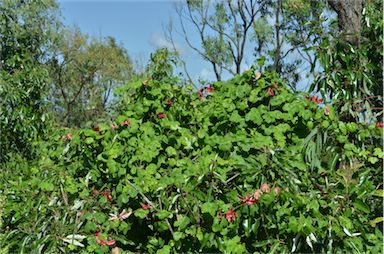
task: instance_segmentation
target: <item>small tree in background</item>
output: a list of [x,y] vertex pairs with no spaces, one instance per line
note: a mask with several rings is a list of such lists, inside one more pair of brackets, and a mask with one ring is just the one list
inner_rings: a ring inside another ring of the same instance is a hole
[[79,127],[90,121],[96,121],[107,116],[110,104],[112,100],[111,91],[126,83],[133,73],[132,63],[125,49],[116,43],[115,39],[109,37],[100,39],[90,38],[81,33],[79,29],[71,30],[67,29],[63,31],[61,39],[55,52],[55,56],[52,60],[50,73],[52,78],[51,93],[51,99],[57,122],[65,126]]

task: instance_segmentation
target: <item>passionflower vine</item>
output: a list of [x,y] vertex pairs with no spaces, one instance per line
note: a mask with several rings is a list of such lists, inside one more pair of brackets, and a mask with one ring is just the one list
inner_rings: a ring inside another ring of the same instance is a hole
[[226,218],[228,222],[235,221],[237,216],[236,212],[234,210],[230,209],[226,212]]

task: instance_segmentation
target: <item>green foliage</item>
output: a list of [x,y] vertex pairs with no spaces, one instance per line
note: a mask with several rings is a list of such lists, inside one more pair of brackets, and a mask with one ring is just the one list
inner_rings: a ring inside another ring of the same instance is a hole
[[381,11],[382,5],[381,1],[373,0],[369,1],[363,1],[363,12],[361,25],[362,29],[361,34],[361,45],[352,45],[345,41],[344,37],[337,35],[327,36],[323,36],[317,50],[316,56],[324,70],[310,88],[310,91],[316,91],[321,93],[324,97],[328,96],[337,100],[336,106],[338,111],[343,113],[344,117],[352,117],[358,121],[362,119],[368,122],[373,118],[377,118],[382,114],[383,84],[382,68],[383,62],[383,53],[381,49],[383,42],[383,27]]
[[225,83],[215,83],[200,96],[189,87],[183,88],[165,79],[161,81],[155,79],[137,80],[128,84],[120,93],[129,94],[130,100],[121,106],[122,114],[111,124],[104,121],[96,129],[64,130],[54,133],[49,143],[42,143],[42,156],[35,166],[15,159],[4,167],[7,181],[1,181],[1,219],[0,249],[8,249],[9,253],[37,251],[51,253],[109,253],[112,245],[125,251],[150,253],[193,252],[253,253],[278,252],[379,252],[382,247],[382,233],[379,229],[382,210],[382,180],[381,167],[383,160],[379,128],[341,121],[332,107],[327,111],[303,95],[294,94],[272,73],[263,73],[260,77],[251,70]]
[[44,99],[47,86],[49,82],[47,69],[45,63],[49,53],[49,49],[54,41],[54,33],[56,26],[55,12],[57,7],[54,1],[47,0],[42,3],[35,1],[11,1],[7,0],[0,2],[0,96],[0,164],[8,159],[11,153],[20,153],[29,158],[33,158],[35,154],[34,145],[38,135],[43,136],[47,125],[46,121],[47,117],[45,110],[46,103]]
[[84,127],[89,122],[107,118],[109,109],[112,103],[112,91],[125,84],[133,74],[132,63],[125,49],[120,45],[111,37],[97,39],[86,36],[78,29],[63,29],[60,34],[60,38],[54,51],[55,56],[50,60],[50,75],[52,82],[50,89],[50,100],[56,120],[61,126]]
[[168,79],[173,76],[174,68],[177,64],[177,53],[175,52],[171,52],[166,48],[161,48],[152,53],[150,57],[150,61],[147,67],[147,72],[150,77],[159,81],[163,81],[164,79]]

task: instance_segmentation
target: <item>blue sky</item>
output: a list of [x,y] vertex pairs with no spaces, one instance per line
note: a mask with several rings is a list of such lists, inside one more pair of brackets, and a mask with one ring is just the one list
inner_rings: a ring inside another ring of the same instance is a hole
[[[163,32],[163,26],[168,24],[171,17],[177,23],[177,15],[174,8],[176,1],[132,1],[128,0],[112,1],[98,1],[92,0],[84,1],[59,0],[64,25],[71,26],[77,25],[84,33],[94,36],[114,36],[116,40],[124,45],[132,59],[143,65],[147,63],[150,53],[155,51],[156,48],[163,47],[168,45]],[[182,38],[176,36],[176,41],[188,66],[188,71],[196,81],[199,76],[208,79],[213,79],[214,77],[210,70],[209,64],[203,61],[194,51],[190,49],[182,42]]]
[[[93,36],[113,36],[120,43],[122,43],[137,66],[144,66],[148,63],[149,55],[158,48],[170,46],[165,38],[163,28],[172,18],[176,30],[180,31],[178,16],[175,10],[175,5],[181,0],[121,0],[117,1],[97,0],[84,0],[80,1],[70,0],[58,0],[60,4],[62,17],[64,24],[70,27],[75,25],[79,27],[83,33]],[[174,33],[175,37],[175,41],[183,59],[186,63],[188,72],[195,82],[200,78],[207,81],[214,81],[215,77],[209,63],[205,61],[194,51],[188,47],[183,38]],[[249,54],[245,57],[242,68],[246,69],[252,65],[253,57],[252,53],[248,52]],[[305,90],[309,82],[303,76],[301,81],[297,84],[299,89]],[[190,38],[192,43],[197,46],[200,43],[196,34],[192,32]],[[189,24],[185,23],[187,31],[194,31],[193,27]],[[300,72],[306,66],[298,66]],[[223,75],[224,79],[228,78],[228,75]],[[291,57],[298,57],[294,53]]]

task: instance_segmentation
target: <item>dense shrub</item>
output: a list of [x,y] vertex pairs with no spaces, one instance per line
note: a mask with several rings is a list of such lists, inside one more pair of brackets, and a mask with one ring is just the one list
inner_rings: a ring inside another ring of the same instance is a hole
[[149,79],[132,82],[119,92],[129,95],[120,116],[113,123],[102,123],[94,129],[60,131],[53,135],[51,142],[43,144],[42,157],[37,165],[27,165],[20,162],[8,163],[5,167],[9,176],[14,167],[20,167],[17,174],[2,182],[5,190],[1,194],[2,218],[0,247],[12,253],[22,251],[93,253],[109,253],[114,245],[125,251],[152,253],[187,252],[222,252],[229,253],[260,252],[367,252],[378,253],[382,248],[382,233],[378,225],[382,218],[382,168],[381,129],[374,125],[340,122],[331,105],[320,107],[318,98],[293,93],[285,87],[273,73],[258,74],[251,70],[227,82],[208,85],[198,92],[162,81]]

